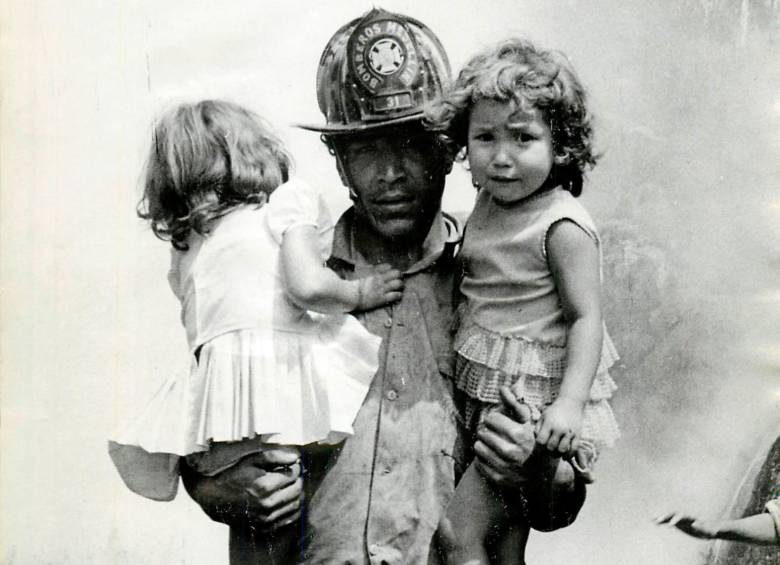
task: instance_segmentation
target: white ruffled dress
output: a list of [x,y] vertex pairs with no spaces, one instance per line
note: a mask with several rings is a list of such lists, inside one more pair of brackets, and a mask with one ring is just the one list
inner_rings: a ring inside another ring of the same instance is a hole
[[[466,300],[459,311],[459,325],[454,344],[456,352],[455,385],[472,401],[465,404],[464,416],[469,426],[476,425],[473,416],[486,408],[500,403],[499,388],[512,385],[516,395],[538,412],[557,398],[566,368],[567,327],[547,259],[546,241],[549,229],[559,221],[572,221],[600,245],[596,228],[587,211],[565,190],[557,188],[533,196],[519,203],[507,205],[497,202],[483,189],[478,195],[474,210],[467,223],[460,257],[464,273],[460,290]],[[605,328],[600,361],[584,411],[582,438],[590,441],[598,451],[611,447],[619,436],[619,429],[609,402],[617,387],[609,374],[609,369],[618,359],[617,353]]]
[[202,474],[213,475],[236,463],[243,456],[260,450],[263,443],[298,445],[339,442],[352,433],[352,423],[364,399],[376,368],[380,339],[369,332],[351,315],[320,315],[300,308],[288,297],[278,251],[285,231],[303,225],[315,226],[323,262],[329,255],[333,227],[320,193],[296,179],[276,188],[265,206],[241,206],[218,221],[207,238],[192,234],[187,252],[173,251],[169,281],[182,306],[182,318],[193,359],[190,372],[169,378],[140,415],[111,443],[109,451],[122,477],[130,489],[151,499],[171,500],[178,486],[178,461],[182,455]]

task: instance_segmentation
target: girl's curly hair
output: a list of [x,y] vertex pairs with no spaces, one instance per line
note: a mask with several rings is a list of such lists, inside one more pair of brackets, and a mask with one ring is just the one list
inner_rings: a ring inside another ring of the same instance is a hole
[[143,196],[137,207],[138,216],[149,221],[157,238],[170,241],[175,249],[184,250],[188,249],[186,241],[192,229],[203,236],[207,234],[213,221],[223,216],[236,206],[249,203],[263,205],[273,190],[288,179],[292,164],[291,158],[281,142],[259,116],[233,103],[219,100],[207,100],[192,104],[182,104],[165,113],[155,124],[152,143],[146,164]]
[[586,93],[567,57],[560,52],[538,49],[528,40],[512,38],[504,41],[474,56],[461,71],[451,90],[427,109],[425,120],[429,129],[437,132],[449,142],[460,160],[465,160],[470,112],[476,102],[483,99],[515,103],[519,110],[540,109],[550,126],[554,152],[557,158],[552,173],[560,183],[576,197],[581,193],[584,172],[595,165],[598,158],[593,147],[591,116],[586,105]]

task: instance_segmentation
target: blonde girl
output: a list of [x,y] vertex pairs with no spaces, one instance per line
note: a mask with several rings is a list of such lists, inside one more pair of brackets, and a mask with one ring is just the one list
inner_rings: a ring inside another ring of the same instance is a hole
[[147,165],[143,198],[139,205],[139,216],[147,220],[156,236],[171,243],[170,285],[181,305],[181,319],[187,335],[192,367],[188,374],[168,380],[143,413],[110,446],[111,455],[129,489],[150,498],[169,501],[177,493],[179,457],[187,457],[188,464],[201,474],[214,475],[270,444],[287,446],[296,452],[303,444],[339,442],[352,433],[352,424],[376,369],[379,341],[346,312],[377,307],[400,299],[402,287],[399,273],[382,265],[372,277],[345,282],[324,266],[330,252],[331,222],[321,194],[302,181],[290,178],[291,158],[267,124],[254,113],[227,101],[209,100],[174,107],[156,123]]

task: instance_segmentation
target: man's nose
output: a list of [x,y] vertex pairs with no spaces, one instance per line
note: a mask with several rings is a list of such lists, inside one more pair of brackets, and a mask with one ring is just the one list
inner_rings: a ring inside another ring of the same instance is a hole
[[401,151],[397,149],[386,149],[382,158],[383,160],[380,170],[380,180],[388,184],[396,182],[405,178],[406,174],[403,155]]

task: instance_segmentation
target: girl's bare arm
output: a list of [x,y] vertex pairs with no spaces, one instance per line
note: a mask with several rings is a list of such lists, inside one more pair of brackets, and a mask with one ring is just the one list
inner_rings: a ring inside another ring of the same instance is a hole
[[340,278],[323,264],[317,250],[318,246],[316,229],[312,226],[303,225],[290,228],[284,234],[281,247],[281,260],[288,291],[293,301],[305,308],[325,313],[339,313],[374,308],[400,299],[403,286],[399,272],[386,267],[379,268],[374,276],[353,281],[347,281]]
[[[550,228],[547,241],[548,261],[556,286],[565,318],[568,325],[567,346],[567,364],[558,398],[546,411],[538,439],[539,443],[558,445],[565,438],[561,435],[564,422],[581,420],[583,408],[588,399],[601,354],[603,334],[599,257],[596,242],[573,222],[564,220],[555,224]],[[557,449],[563,453],[569,449],[568,439]]]

